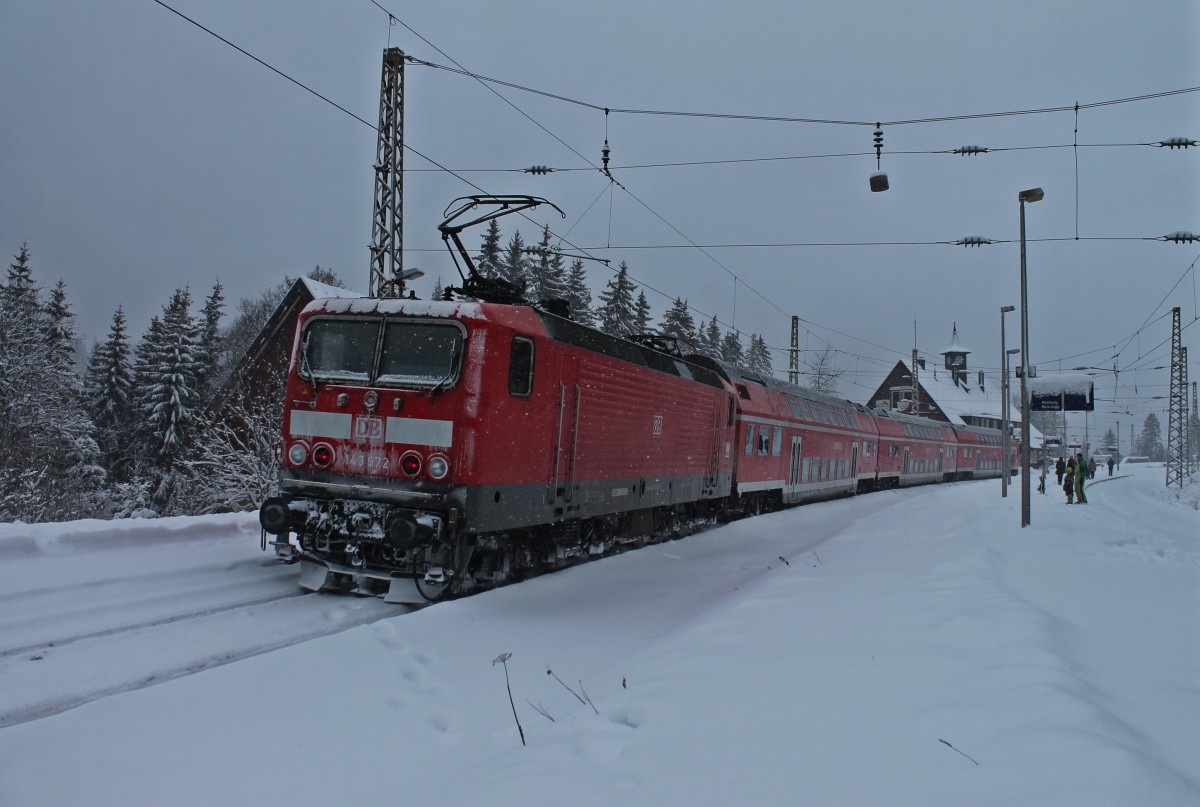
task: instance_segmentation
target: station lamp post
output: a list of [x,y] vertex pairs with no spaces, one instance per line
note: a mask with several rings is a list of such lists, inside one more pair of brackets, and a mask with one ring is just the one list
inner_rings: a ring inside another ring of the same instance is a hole
[[1020,228],[1020,284],[1021,306],[1021,440],[1021,523],[1022,529],[1030,524],[1031,485],[1030,438],[1030,404],[1028,382],[1030,373],[1028,333],[1028,306],[1026,256],[1025,203],[1033,203],[1044,199],[1044,192],[1040,187],[1019,192]]
[[1007,497],[1010,461],[1010,440],[1008,386],[1008,354],[1005,341],[1005,314],[1015,310],[1014,306],[1008,305],[1000,308],[1001,322],[1001,347],[1002,353],[1001,374],[1001,382],[1002,448],[1002,497]]

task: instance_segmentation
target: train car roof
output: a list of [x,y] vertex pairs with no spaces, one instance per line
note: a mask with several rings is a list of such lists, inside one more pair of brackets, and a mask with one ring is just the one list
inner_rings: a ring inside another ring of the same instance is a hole
[[710,367],[731,383],[748,381],[781,393],[846,409],[852,409],[869,415],[871,410],[860,404],[831,394],[800,386],[769,376],[764,376],[748,369],[740,368],[722,361],[698,354],[689,354],[688,359]]

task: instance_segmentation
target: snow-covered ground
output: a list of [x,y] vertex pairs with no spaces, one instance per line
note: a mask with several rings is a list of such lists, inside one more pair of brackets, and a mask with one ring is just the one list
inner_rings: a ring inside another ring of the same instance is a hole
[[[463,600],[414,611],[365,599],[296,593],[297,568],[276,566],[260,551],[253,516],[0,527],[0,805],[239,805],[243,804],[654,805],[1197,805],[1200,790],[1200,487],[1167,491],[1162,465],[1130,466],[1092,483],[1089,505],[1066,507],[1059,491],[1034,496],[1031,528],[1019,528],[1019,486],[1002,500],[997,481],[874,494],[771,514]],[[526,740],[522,746],[505,675]]]

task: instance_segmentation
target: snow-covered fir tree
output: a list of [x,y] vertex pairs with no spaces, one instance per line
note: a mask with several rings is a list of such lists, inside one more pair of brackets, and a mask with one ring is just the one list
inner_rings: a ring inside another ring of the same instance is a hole
[[740,332],[735,329],[726,333],[722,340],[721,349],[721,359],[727,363],[739,367],[744,364],[744,350],[741,341]]
[[1162,442],[1162,432],[1161,423],[1154,413],[1150,413],[1145,418],[1142,430],[1135,441],[1134,446],[1136,453],[1148,457],[1152,461],[1163,461],[1166,457],[1166,452]]
[[528,288],[530,278],[528,260],[525,254],[525,243],[519,231],[515,231],[501,254],[498,267],[498,276],[518,287]]
[[544,300],[562,300],[570,302],[570,298],[562,252],[559,246],[551,246],[552,234],[547,224],[538,245],[538,253],[530,265],[530,286],[526,293],[526,299],[533,303],[539,303]]
[[652,318],[651,307],[645,295],[644,291],[640,291],[634,308],[633,334],[649,334],[652,330]]
[[174,478],[175,462],[186,445],[192,430],[194,413],[199,404],[198,388],[197,327],[190,309],[190,294],[187,289],[177,289],[171,300],[164,308],[162,319],[155,318],[138,348],[135,370],[135,414],[139,421],[138,441],[145,472],[153,486],[152,500],[160,509],[169,500]]
[[99,450],[92,436],[93,427],[81,400],[81,382],[73,366],[76,334],[63,283],[57,285],[45,305],[34,281],[28,245],[23,245],[0,288],[0,446],[0,520],[53,521],[100,515],[105,474],[99,463]]
[[101,453],[101,461],[112,479],[119,481],[127,479],[132,469],[133,455],[131,448],[133,432],[133,373],[130,348],[126,331],[126,319],[122,307],[117,307],[106,341],[96,344],[90,356],[84,382],[84,399],[96,429],[95,433]]
[[723,355],[722,348],[723,337],[715,314],[709,322],[701,331],[698,348],[700,353],[714,359],[721,359]]
[[633,293],[637,287],[629,280],[627,264],[622,261],[616,274],[608,283],[600,296],[600,304],[597,314],[600,330],[613,336],[626,337],[635,332],[635,321],[636,313]]
[[686,300],[677,297],[671,306],[663,316],[658,330],[662,335],[678,338],[681,351],[686,352],[695,352],[697,345],[697,340],[695,323]]
[[442,300],[445,295],[445,288],[440,277],[438,277],[435,281],[431,297],[432,300]]
[[501,234],[497,219],[492,218],[489,222],[488,227],[483,236],[479,255],[476,260],[476,266],[479,273],[485,277],[494,277],[500,275],[501,252]]
[[571,319],[583,325],[591,327],[595,327],[595,316],[592,310],[592,299],[590,290],[587,284],[586,272],[582,260],[577,258],[573,260],[568,271],[567,288]]
[[770,352],[764,338],[757,334],[752,333],[749,350],[746,356],[746,365],[748,369],[768,377],[772,375],[772,362]]
[[221,355],[220,348],[220,322],[224,309],[223,287],[218,279],[214,285],[212,292],[206,299],[198,325],[198,338],[196,354],[198,385],[201,396],[206,398],[212,393],[216,383]]

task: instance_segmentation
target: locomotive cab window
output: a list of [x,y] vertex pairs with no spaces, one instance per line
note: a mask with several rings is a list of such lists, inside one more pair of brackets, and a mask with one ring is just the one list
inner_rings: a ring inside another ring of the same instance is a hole
[[377,379],[380,384],[421,387],[450,387],[455,379],[462,350],[463,334],[458,326],[422,321],[387,321],[384,332]]
[[529,397],[532,391],[534,366],[534,343],[530,339],[518,336],[513,339],[510,351],[509,382],[509,394],[516,397]]
[[379,327],[378,321],[337,319],[313,319],[306,328],[302,345],[301,372],[317,381],[352,382],[369,382]]

